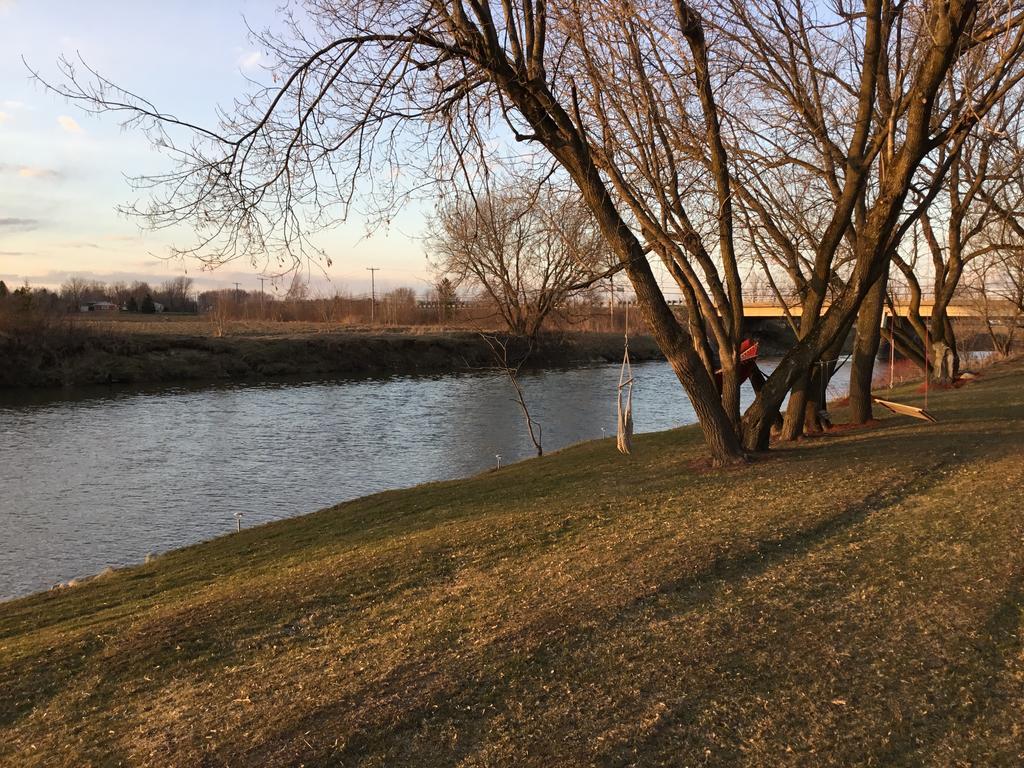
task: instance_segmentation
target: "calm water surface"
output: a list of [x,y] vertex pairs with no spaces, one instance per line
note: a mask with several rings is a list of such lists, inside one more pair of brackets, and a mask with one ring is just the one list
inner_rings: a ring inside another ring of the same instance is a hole
[[[473,474],[495,465],[528,457],[534,454],[508,380],[501,374],[490,373],[288,384],[239,385],[201,388],[128,389],[0,395],[0,521],[5,533],[0,552],[0,600],[104,569],[141,561],[147,553],[163,551],[233,531],[235,512],[242,512],[244,527],[300,514],[373,492]],[[526,373],[520,377],[530,409],[542,426],[546,452],[584,440],[614,435],[617,364]],[[635,365],[634,413],[637,432],[662,430],[695,422],[693,411],[667,363]],[[754,396],[747,385],[745,403]]]

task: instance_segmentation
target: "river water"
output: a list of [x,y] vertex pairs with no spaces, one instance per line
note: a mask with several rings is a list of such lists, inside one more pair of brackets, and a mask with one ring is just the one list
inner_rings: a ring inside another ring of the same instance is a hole
[[[141,561],[145,556],[231,532],[240,511],[244,527],[304,513],[374,492],[474,474],[485,469],[534,455],[508,378],[495,372],[448,375],[204,387],[108,388],[70,392],[0,394],[0,521],[5,533],[0,551],[0,600],[13,597],[102,570]],[[542,426],[546,452],[585,440],[614,435],[618,365],[522,373],[520,378],[530,410]],[[694,413],[671,369],[664,361],[635,365],[634,415],[637,432],[657,431],[695,422]],[[746,384],[744,403],[754,397]]]

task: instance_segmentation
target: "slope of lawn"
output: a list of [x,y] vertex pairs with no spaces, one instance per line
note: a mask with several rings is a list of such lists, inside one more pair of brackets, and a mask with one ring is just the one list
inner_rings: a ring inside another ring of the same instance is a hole
[[[0,605],[0,765],[278,766],[835,765],[1015,766],[1024,762],[1024,363],[999,365],[962,390],[930,393],[937,426],[892,416],[873,428],[802,441],[737,470],[705,471],[698,434],[691,428],[638,438],[632,457],[616,455],[612,440],[589,443],[473,478],[386,493],[178,551],[78,586]],[[905,389],[892,397],[908,402],[921,400]]]

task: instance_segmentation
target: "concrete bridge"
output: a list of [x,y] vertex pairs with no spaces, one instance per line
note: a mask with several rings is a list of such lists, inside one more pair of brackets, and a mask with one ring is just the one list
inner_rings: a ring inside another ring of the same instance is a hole
[[[774,302],[744,302],[745,317],[756,318],[783,317],[787,314],[780,303]],[[972,304],[952,302],[947,306],[947,316],[952,317],[979,317],[983,314]],[[904,303],[894,303],[895,313],[888,305],[883,309],[886,316],[895,315],[899,317],[909,317],[909,301]],[[934,307],[934,300],[922,301],[920,307],[920,313],[922,317],[930,317]],[[790,314],[795,317],[802,316],[802,307],[797,305],[789,308]],[[825,312],[830,304],[826,303],[821,311]]]
[[[787,313],[782,304],[776,299],[759,298],[744,299],[744,316],[749,319],[786,317]],[[947,306],[947,315],[952,318],[963,317],[981,318],[984,314],[978,306],[973,303],[955,300]],[[991,302],[989,309],[989,317],[1013,317],[1017,314],[1009,302]],[[884,309],[885,316],[909,317],[909,299],[899,299],[894,302],[894,312],[887,304]],[[934,307],[934,299],[926,299],[921,302],[920,311],[921,317],[930,317]],[[789,314],[796,318],[802,316],[802,307],[797,303],[788,307]],[[683,305],[682,299],[668,301],[673,305]],[[829,303],[825,303],[822,312],[828,309]]]

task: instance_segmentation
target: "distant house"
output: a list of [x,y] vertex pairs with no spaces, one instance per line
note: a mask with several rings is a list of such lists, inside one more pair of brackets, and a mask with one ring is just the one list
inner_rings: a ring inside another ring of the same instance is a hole
[[80,312],[114,312],[118,311],[118,306],[112,302],[106,301],[98,301],[96,302],[90,302],[80,305]]

